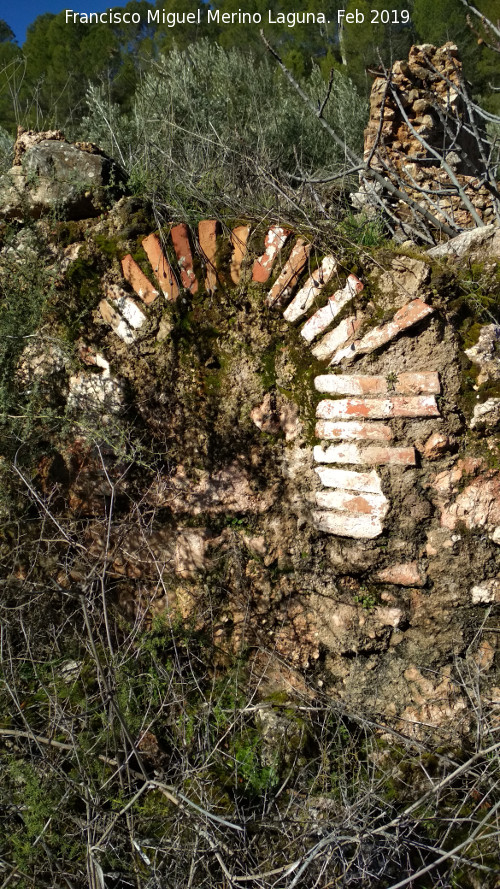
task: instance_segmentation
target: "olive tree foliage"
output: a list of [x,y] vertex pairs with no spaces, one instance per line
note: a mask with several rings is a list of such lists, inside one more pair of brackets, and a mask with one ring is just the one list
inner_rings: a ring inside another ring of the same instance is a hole
[[[115,155],[128,169],[136,188],[188,217],[191,211],[232,209],[240,212],[256,212],[276,205],[277,201],[301,203],[304,196],[296,193],[305,177],[325,178],[338,172],[346,159],[327,133],[318,129],[314,114],[306,107],[279,70],[267,59],[261,60],[239,48],[227,50],[204,39],[184,50],[175,49],[152,64],[137,90],[132,114],[125,116],[109,103],[101,87],[90,87],[87,97],[89,112],[82,124],[82,132]],[[328,87],[319,68],[315,66],[303,86],[319,107],[329,92],[324,115],[344,136],[350,149],[361,149],[363,127],[367,117],[367,106],[348,77],[340,71],[334,70]]]

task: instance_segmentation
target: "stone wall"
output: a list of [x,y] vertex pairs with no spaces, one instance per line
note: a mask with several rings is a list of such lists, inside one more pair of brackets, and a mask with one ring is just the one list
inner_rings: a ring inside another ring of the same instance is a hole
[[[462,87],[462,66],[455,44],[448,43],[439,48],[428,44],[412,47],[407,61],[396,61],[389,73],[376,76],[371,91],[369,123],[365,131],[364,157],[371,167],[389,175],[395,184],[402,184],[411,197],[422,203],[424,189],[433,203],[425,202],[427,207],[441,222],[446,221],[461,229],[477,224],[446,169],[441,166],[439,158],[443,159],[477,212],[479,218],[486,223],[494,220],[494,211],[491,193],[482,181],[484,170],[476,138],[470,129],[467,106]],[[399,204],[396,213],[408,219],[409,209]]]

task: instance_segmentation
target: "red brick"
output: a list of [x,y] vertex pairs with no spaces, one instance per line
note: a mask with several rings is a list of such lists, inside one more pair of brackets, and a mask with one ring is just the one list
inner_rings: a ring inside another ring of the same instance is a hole
[[173,227],[170,232],[179,267],[182,286],[187,290],[194,294],[198,291],[198,282],[194,273],[193,258],[190,243],[188,227],[184,222]]
[[362,339],[337,353],[332,360],[331,364],[337,364],[345,358],[353,358],[358,355],[367,354],[385,345],[400,333],[414,325],[430,314],[434,312],[433,308],[419,299],[415,299],[396,312],[392,321],[380,327],[375,328],[367,333]]
[[440,386],[438,374],[434,372],[400,374],[394,382],[388,381],[387,377],[379,376],[336,374],[327,374],[316,377],[314,381],[315,387],[319,392],[342,395],[362,395],[369,396],[386,395],[392,393],[413,395],[428,394],[440,394]]
[[326,305],[319,309],[305,324],[301,331],[301,335],[307,342],[311,342],[315,337],[324,332],[347,303],[351,301],[358,293],[362,291],[364,286],[355,275],[349,275],[345,287],[338,291],[328,298]]
[[327,420],[319,420],[316,425],[315,430],[315,434],[317,438],[329,440],[338,439],[347,441],[354,440],[374,440],[391,441],[393,437],[391,429],[386,425],[374,422],[341,421]]
[[123,258],[121,262],[123,274],[125,279],[130,285],[139,298],[147,305],[152,304],[159,295],[158,289],[156,290],[129,253]]
[[343,444],[341,445],[332,445],[325,449],[319,446],[314,446],[314,460],[319,463],[339,463],[359,465],[376,465],[389,464],[407,466],[412,466],[416,464],[416,453],[414,447],[404,447],[396,448],[371,446],[362,448],[355,444]]
[[280,304],[290,297],[308,260],[311,249],[311,245],[306,243],[303,239],[299,238],[293,248],[289,258],[269,293],[266,301],[269,306]]
[[253,263],[252,280],[261,283],[265,283],[269,279],[274,263],[279,252],[283,247],[291,233],[290,231],[278,225],[273,225],[269,230],[265,239],[265,251],[263,255]]
[[291,302],[283,314],[284,319],[291,323],[295,321],[307,312],[323,289],[329,282],[337,268],[337,263],[332,255],[324,257],[320,265],[312,274]]
[[158,235],[153,233],[148,236],[142,241],[142,245],[147,255],[153,271],[162,291],[167,299],[172,301],[176,299],[179,293],[179,288],[173,271],[167,259],[164,255]]
[[206,271],[205,286],[208,291],[213,292],[217,286],[217,275],[216,264],[218,224],[217,220],[204,220],[199,222],[198,229],[198,238],[200,246],[206,265]]
[[381,399],[369,398],[349,398],[333,400],[326,399],[317,405],[316,416],[321,419],[346,419],[350,418],[383,419],[399,417],[415,418],[420,417],[436,417],[440,416],[434,396],[412,396],[408,397],[396,396],[392,398]]
[[241,265],[247,251],[247,243],[250,231],[250,226],[246,225],[242,225],[234,228],[231,234],[231,243],[233,250],[230,268],[231,278],[235,284],[239,283],[241,276]]

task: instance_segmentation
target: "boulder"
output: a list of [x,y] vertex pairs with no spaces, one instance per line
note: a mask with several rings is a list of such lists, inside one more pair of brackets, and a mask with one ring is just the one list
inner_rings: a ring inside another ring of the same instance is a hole
[[92,146],[92,150],[83,149],[63,141],[52,139],[45,139],[29,146],[22,155],[21,162],[13,166],[0,180],[0,218],[8,220],[22,220],[28,216],[36,218],[54,212],[61,218],[75,220],[97,216],[124,192],[125,173],[113,160]]
[[494,324],[490,324],[481,327],[477,342],[471,347],[465,350],[465,355],[475,364],[479,366],[480,370],[477,380],[478,386],[486,382],[500,380],[500,325]]

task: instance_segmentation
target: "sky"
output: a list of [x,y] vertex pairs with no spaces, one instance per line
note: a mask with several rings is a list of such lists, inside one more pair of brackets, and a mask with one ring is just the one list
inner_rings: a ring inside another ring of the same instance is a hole
[[114,8],[126,5],[126,0],[122,3],[116,0],[92,0],[84,4],[79,4],[74,0],[66,2],[59,0],[44,0],[40,2],[34,0],[0,0],[0,19],[5,20],[15,33],[18,42],[21,46],[25,41],[27,26],[33,22],[36,17],[47,12],[58,13],[67,8],[89,12],[101,12],[110,7]]

